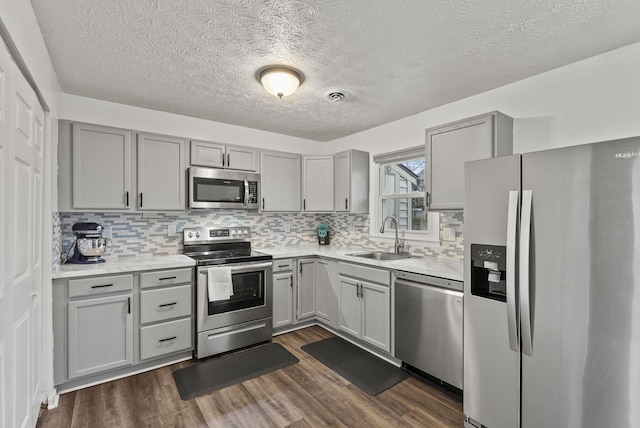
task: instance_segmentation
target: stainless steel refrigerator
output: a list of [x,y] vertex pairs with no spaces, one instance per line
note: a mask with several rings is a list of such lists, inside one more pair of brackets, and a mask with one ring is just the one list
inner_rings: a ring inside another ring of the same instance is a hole
[[640,427],[640,138],[625,139],[471,162],[465,166],[465,208],[464,231],[465,252],[464,295],[464,398],[465,427],[485,426],[491,428]]

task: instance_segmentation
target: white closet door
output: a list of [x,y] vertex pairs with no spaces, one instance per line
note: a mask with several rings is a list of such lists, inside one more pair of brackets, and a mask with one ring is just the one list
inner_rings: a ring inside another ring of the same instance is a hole
[[44,114],[34,92],[10,58],[5,46],[0,46],[0,164],[2,168],[0,176],[0,240],[3,254],[0,258],[2,277],[0,285],[0,373],[0,407],[3,426],[20,427],[31,427],[36,425],[39,406],[43,398],[41,390],[41,374],[42,270],[44,131]]

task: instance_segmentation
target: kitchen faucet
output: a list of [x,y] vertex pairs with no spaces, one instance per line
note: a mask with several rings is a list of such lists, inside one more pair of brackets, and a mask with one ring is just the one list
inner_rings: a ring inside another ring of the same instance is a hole
[[402,254],[401,250],[404,246],[404,242],[400,242],[399,238],[398,237],[398,221],[396,217],[394,216],[386,216],[383,221],[380,229],[380,233],[384,233],[386,221],[389,219],[391,219],[392,224],[395,223],[395,254]]

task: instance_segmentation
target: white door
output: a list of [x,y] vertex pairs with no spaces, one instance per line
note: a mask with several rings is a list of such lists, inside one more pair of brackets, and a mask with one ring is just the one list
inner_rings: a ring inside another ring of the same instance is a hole
[[2,168],[0,176],[0,238],[2,253],[0,257],[0,269],[2,273],[0,289],[0,423],[7,427],[30,427],[36,424],[39,406],[43,398],[41,390],[41,328],[42,254],[44,135],[44,114],[33,91],[11,59],[6,49],[0,47],[0,164]]

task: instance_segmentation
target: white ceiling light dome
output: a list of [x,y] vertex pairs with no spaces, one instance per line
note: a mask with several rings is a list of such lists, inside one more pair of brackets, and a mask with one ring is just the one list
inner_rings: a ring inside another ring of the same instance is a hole
[[270,93],[280,98],[288,96],[292,94],[297,90],[299,86],[304,80],[303,74],[294,68],[279,65],[264,67],[257,71],[256,76],[266,90]]

